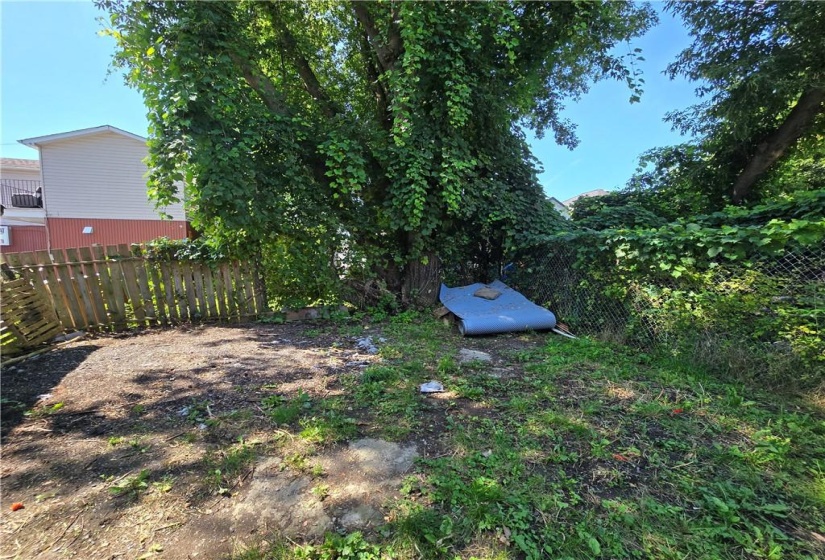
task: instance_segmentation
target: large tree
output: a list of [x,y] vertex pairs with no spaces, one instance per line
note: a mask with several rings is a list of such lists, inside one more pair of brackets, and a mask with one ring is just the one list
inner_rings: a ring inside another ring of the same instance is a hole
[[[716,2],[668,2],[668,9],[682,17],[693,37],[693,44],[683,51],[667,71],[672,77],[679,74],[701,83],[698,93],[706,97],[706,102],[686,110],[669,115],[676,128],[699,135],[705,152],[713,155],[709,165],[721,169],[717,181],[734,204],[757,198],[757,185],[768,176],[768,172],[792,155],[800,140],[816,139],[821,146],[825,129],[825,3],[809,1],[790,2],[778,1],[722,1]],[[803,150],[810,154],[811,148],[802,146]]]
[[348,256],[347,269],[382,278],[389,289],[410,301],[435,298],[438,256],[462,263],[494,258],[524,246],[552,220],[537,178],[537,165],[525,140],[524,128],[552,132],[559,143],[575,146],[574,126],[559,116],[564,102],[584,94],[593,80],[610,77],[627,81],[635,98],[640,86],[625,57],[614,54],[616,45],[646,30],[654,18],[648,7],[619,2],[201,2],[103,0],[99,3],[112,15],[110,32],[119,44],[116,63],[127,69],[127,82],[142,91],[150,114],[150,192],[162,203],[179,196],[178,185],[185,183],[196,226],[210,235],[247,243],[325,252],[333,260]]

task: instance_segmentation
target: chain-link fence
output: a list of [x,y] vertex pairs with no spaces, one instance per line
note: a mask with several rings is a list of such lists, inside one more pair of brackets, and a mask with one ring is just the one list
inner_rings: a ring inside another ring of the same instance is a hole
[[[695,344],[701,339],[703,347],[696,352],[710,354],[709,347],[726,347],[728,354],[735,349],[744,355],[743,346],[766,350],[773,356],[784,352],[798,361],[797,367],[820,369],[812,375],[825,377],[821,370],[825,365],[825,246],[789,251],[779,257],[750,260],[745,264],[724,263],[703,271],[694,271],[679,278],[649,277],[637,274],[614,275],[608,270],[588,268],[588,263],[578,262],[575,251],[567,247],[552,247],[532,262],[523,264],[509,282],[535,302],[550,308],[574,333],[596,336],[643,347],[665,344],[672,348]],[[719,360],[731,360],[727,354]]]
[[[793,305],[808,307],[816,326],[825,318],[825,248],[819,247],[785,254],[778,258],[753,262],[748,266],[728,265],[715,267],[700,275],[690,275],[683,279],[641,278],[620,285],[608,275],[594,274],[586,268],[586,264],[577,264],[574,252],[563,248],[550,250],[542,257],[519,270],[512,283],[530,298],[554,311],[560,320],[584,334],[624,333],[634,340],[657,342],[666,341],[677,311],[670,303],[677,298],[702,300],[701,293],[708,292],[718,296],[750,298],[755,305],[760,298],[778,307]],[[760,309],[752,309],[753,313],[776,316],[770,305]]]

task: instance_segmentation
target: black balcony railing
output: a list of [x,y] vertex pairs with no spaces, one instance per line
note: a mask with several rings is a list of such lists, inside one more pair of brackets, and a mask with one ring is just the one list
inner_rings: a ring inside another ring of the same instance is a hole
[[32,180],[0,179],[0,197],[5,208],[42,208],[42,186],[40,181]]

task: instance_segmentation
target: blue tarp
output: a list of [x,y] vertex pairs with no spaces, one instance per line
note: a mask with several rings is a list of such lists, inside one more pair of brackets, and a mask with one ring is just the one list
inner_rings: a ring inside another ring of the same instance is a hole
[[[442,304],[459,318],[459,332],[465,336],[520,331],[553,329],[556,324],[556,318],[552,312],[529,301],[526,297],[498,280],[488,285],[479,283],[461,287],[450,288],[442,284],[439,297]],[[500,296],[492,301],[473,295],[478,289],[488,287],[501,292]]]

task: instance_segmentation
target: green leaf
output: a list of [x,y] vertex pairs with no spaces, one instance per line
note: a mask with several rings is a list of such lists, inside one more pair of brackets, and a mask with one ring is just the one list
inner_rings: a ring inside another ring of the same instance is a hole
[[601,554],[601,548],[600,544],[597,539],[591,536],[587,539],[587,543],[592,553],[597,556]]

